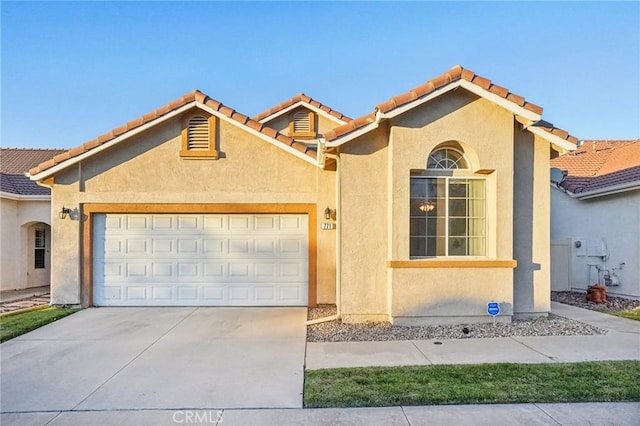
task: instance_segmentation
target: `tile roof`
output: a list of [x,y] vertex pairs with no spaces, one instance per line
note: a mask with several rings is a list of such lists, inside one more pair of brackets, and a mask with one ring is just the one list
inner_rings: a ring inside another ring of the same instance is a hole
[[18,195],[50,195],[50,188],[41,187],[24,175],[29,169],[65,151],[62,149],[39,149],[17,148],[0,148],[0,191]]
[[[472,71],[457,65],[443,74],[428,81],[406,92],[377,105],[373,112],[327,132],[324,136],[327,141],[331,141],[365,126],[374,121],[376,112],[387,113],[395,109],[425,96],[455,81],[464,80],[474,84],[494,94],[512,102],[536,114],[542,114],[543,108],[527,101],[523,97],[513,93],[507,89],[497,85],[485,78],[477,75]],[[552,126],[550,123],[545,123],[551,126],[551,130],[544,127],[542,128],[575,143],[578,139],[568,135],[568,133]],[[566,134],[566,137],[561,136]]]
[[184,106],[194,101],[205,105],[213,109],[244,126],[248,127],[297,150],[314,159],[316,158],[316,151],[314,147],[310,147],[284,135],[274,129],[266,126],[256,120],[238,112],[203,93],[197,89],[151,112],[131,121],[77,147],[57,155],[29,170],[32,176],[55,166],[65,161],[90,151],[136,128],[146,124]]
[[567,171],[567,175],[559,185],[566,190],[575,194],[637,181],[640,185],[640,139],[633,140],[586,140],[574,151],[551,160],[551,167]]
[[343,121],[348,122],[352,120],[351,118],[325,105],[302,93],[297,95],[265,111],[252,117],[254,120],[258,121],[275,114],[299,102],[305,102],[325,112],[330,115]]
[[576,145],[577,145],[579,141],[577,137],[571,135],[566,131],[562,129],[556,127],[551,123],[544,120],[540,120],[532,125],[532,127],[537,127],[542,129],[549,133],[566,140]]

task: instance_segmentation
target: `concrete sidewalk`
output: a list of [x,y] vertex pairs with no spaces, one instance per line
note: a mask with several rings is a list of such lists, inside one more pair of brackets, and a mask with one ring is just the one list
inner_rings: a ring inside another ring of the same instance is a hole
[[[258,396],[269,395],[282,386],[281,379],[259,384],[238,386],[237,377],[221,380],[221,370],[211,371],[211,365],[228,366],[231,358],[217,364],[212,356],[215,351],[201,355],[202,363],[197,365],[198,378],[214,377],[221,382],[221,393],[225,398],[216,400],[219,404],[208,404],[199,391],[194,398],[191,381],[189,388],[178,389],[168,388],[171,399],[163,401],[163,406],[104,406],[106,398],[96,390],[91,392],[96,404],[87,404],[92,398],[84,397],[83,402],[66,407],[42,406],[16,407],[0,415],[0,424],[53,426],[87,424],[112,425],[174,425],[178,424],[253,425],[292,424],[299,425],[557,425],[636,425],[640,416],[640,402],[617,403],[525,404],[505,404],[319,409],[300,409],[299,394],[293,404],[274,404],[270,406],[291,408],[263,408],[248,396],[253,392]],[[553,303],[553,313],[604,328],[609,332],[605,336],[521,337],[490,339],[465,339],[443,340],[440,346],[432,341],[353,342],[343,343],[306,343],[306,369],[378,365],[401,365],[514,362],[529,363],[622,359],[640,359],[640,322]],[[34,396],[40,405],[49,398],[59,401],[78,391],[77,387],[43,393],[42,383],[53,385],[68,384],[74,376],[51,364],[52,359],[73,367],[80,384],[93,388],[87,380],[104,369],[91,368],[91,363],[110,350],[110,346],[99,346],[100,340],[90,339],[90,345],[83,345],[67,326],[62,335],[54,335],[55,323],[2,345],[2,355],[6,359],[16,347],[24,343],[28,344],[16,359],[22,360],[36,348],[52,342],[54,347],[76,342],[70,353],[73,357],[56,353],[40,355],[50,361],[44,377],[37,370],[34,377],[39,380],[27,383],[6,381],[8,364],[3,361],[3,407],[18,389],[24,393],[15,401],[18,406]],[[175,357],[175,348],[171,351],[162,350],[163,362],[142,374],[129,375],[121,388],[111,390],[114,397],[138,403],[153,396],[157,391],[176,381],[175,377],[167,380],[156,372],[168,370],[172,363],[166,361],[166,357]],[[140,329],[141,336],[133,334],[128,328],[135,324],[135,309],[127,309],[127,316],[115,315],[126,321],[118,327],[111,327],[99,316],[118,312],[114,309],[99,310],[93,324],[88,324],[85,317],[91,310],[69,317],[82,322],[82,330],[115,333],[120,329],[127,330],[126,339],[119,339],[119,346],[134,344],[160,326],[158,318],[149,319],[151,308],[140,311],[138,320],[149,323]],[[174,321],[161,334],[164,339],[179,325],[183,331],[173,333],[180,342],[185,341],[185,332],[190,330],[202,338],[202,333],[220,332],[220,326],[235,330],[234,323],[202,323],[197,327],[183,319]],[[108,385],[116,382],[117,375],[143,360],[146,367],[150,360],[136,356],[100,387],[100,393],[109,390]],[[241,391],[245,405],[229,404],[228,395],[236,387]],[[129,386],[138,389],[147,382],[146,391],[137,398],[122,394]],[[163,312],[170,317],[179,314],[179,308]],[[287,321],[291,326],[304,323],[297,319]],[[187,344],[188,353],[195,357],[194,347]],[[247,364],[235,359],[233,364],[244,368]],[[282,342],[269,342],[282,350]],[[282,354],[275,352],[278,362],[282,363]],[[151,343],[162,339],[152,335]],[[78,353],[82,347],[91,352]],[[59,326],[70,321],[61,319]],[[264,367],[253,366],[258,369],[251,376]]]
[[0,292],[0,303],[6,303],[44,295],[49,293],[51,287],[47,286],[40,287],[34,287],[25,289],[13,290],[6,290]]
[[311,370],[325,368],[448,364],[503,363],[542,363],[610,360],[640,360],[640,322],[558,303],[552,302],[552,313],[608,330],[606,335],[518,337],[475,339],[422,340],[371,342],[329,342],[307,343],[306,368]]
[[18,290],[11,290],[0,292],[0,314],[21,311],[36,307],[49,305],[50,301],[49,286],[44,286]]
[[3,414],[0,418],[2,426],[24,425],[71,426],[88,424],[105,426],[136,425],[150,425],[203,424],[226,426],[241,425],[336,425],[385,425],[411,426],[420,425],[559,425],[569,426],[600,425],[635,426],[640,415],[640,402],[623,403],[532,404],[515,404],[399,407],[332,409],[245,409],[205,410],[136,410],[114,411],[74,411]]

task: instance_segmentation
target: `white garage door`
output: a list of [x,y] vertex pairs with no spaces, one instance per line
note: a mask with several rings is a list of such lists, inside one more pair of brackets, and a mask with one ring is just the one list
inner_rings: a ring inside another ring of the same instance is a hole
[[308,287],[308,219],[305,215],[241,214],[97,214],[94,218],[94,304],[98,306],[306,306]]

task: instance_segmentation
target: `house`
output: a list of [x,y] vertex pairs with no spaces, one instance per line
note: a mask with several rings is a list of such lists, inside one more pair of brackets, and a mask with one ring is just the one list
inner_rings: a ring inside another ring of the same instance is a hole
[[[344,322],[387,320],[400,324],[447,323],[466,321],[488,321],[487,302],[500,303],[500,320],[546,315],[550,309],[549,164],[551,154],[575,149],[576,138],[541,119],[542,108],[458,65],[443,74],[376,106],[372,113],[353,119],[301,94],[251,119],[197,90],[29,170],[33,180],[52,188],[53,246],[52,303],[92,306],[307,306],[335,302]],[[65,219],[58,217],[63,207],[72,209]]]
[[36,184],[25,175],[28,170],[64,151],[52,149],[34,149],[0,148],[0,263],[0,291],[15,290],[49,285],[50,266],[50,228],[51,220],[50,189]]
[[551,162],[552,169],[551,182],[551,235],[553,247],[553,260],[552,289],[557,291],[582,290],[595,283],[606,285],[608,294],[625,297],[640,298],[640,139],[632,140],[588,140],[581,143],[577,150],[555,158]]

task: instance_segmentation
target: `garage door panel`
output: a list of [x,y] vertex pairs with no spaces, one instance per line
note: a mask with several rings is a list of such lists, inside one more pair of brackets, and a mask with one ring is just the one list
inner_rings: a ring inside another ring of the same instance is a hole
[[119,215],[110,214],[94,216],[94,301],[95,305],[134,306],[148,305],[161,306],[207,306],[306,305],[308,286],[308,224],[306,215]]

